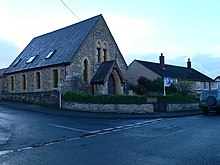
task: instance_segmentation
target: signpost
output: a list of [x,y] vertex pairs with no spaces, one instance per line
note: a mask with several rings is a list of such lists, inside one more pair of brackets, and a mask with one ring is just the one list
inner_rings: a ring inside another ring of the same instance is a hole
[[164,77],[164,96],[166,96],[166,87],[170,87],[171,85],[171,77]]

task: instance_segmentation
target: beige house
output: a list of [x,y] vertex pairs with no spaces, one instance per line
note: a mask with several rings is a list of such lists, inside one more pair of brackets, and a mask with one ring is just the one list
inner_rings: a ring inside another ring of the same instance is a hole
[[142,76],[147,78],[153,80],[157,78],[171,77],[174,80],[184,80],[191,81],[195,84],[194,85],[193,91],[199,94],[202,90],[209,89],[211,89],[211,84],[213,80],[207,76],[196,70],[191,67],[191,62],[189,58],[186,65],[186,67],[177,66],[165,64],[165,58],[161,52],[161,56],[159,58],[159,63],[148,62],[146,61],[134,60],[128,67],[127,74],[128,78],[128,82],[132,84],[137,85],[137,82],[138,78]]

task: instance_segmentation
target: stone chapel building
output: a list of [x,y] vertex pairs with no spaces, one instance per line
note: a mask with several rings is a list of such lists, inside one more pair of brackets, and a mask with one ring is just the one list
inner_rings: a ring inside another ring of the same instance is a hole
[[58,90],[60,86],[63,93],[70,91],[84,92],[96,94],[123,94],[124,92],[125,76],[127,65],[110,31],[102,15],[99,15],[94,17],[66,27],[34,38],[32,40],[5,71],[4,74],[4,93],[8,94],[42,92]]

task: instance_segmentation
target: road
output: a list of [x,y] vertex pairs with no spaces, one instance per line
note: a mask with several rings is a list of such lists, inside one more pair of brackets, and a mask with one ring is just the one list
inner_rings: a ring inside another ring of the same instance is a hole
[[0,164],[5,165],[57,165],[73,165],[143,165],[184,165],[188,164],[193,165],[214,165],[220,164],[220,116],[213,114],[206,116],[201,115],[184,117],[168,118],[142,119],[98,119],[53,115],[35,112],[26,111],[0,106]]

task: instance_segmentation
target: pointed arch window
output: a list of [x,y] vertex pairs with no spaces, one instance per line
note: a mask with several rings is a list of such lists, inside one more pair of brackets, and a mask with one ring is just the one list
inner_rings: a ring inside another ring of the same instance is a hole
[[101,43],[99,42],[97,42],[96,54],[97,56],[97,61],[100,62],[102,61],[102,56],[101,51],[102,51],[101,47]]
[[103,57],[104,61],[108,61],[108,50],[107,52],[108,48],[106,43],[104,43],[103,52]]
[[90,70],[89,64],[87,59],[84,60],[83,73],[83,80],[85,81],[89,81],[89,68]]
[[22,90],[26,90],[27,89],[26,80],[26,75],[24,74],[23,73],[21,78],[22,80],[21,79],[22,86]]
[[58,86],[58,78],[59,80],[58,73],[58,69],[54,69],[52,72],[52,84],[53,88],[57,88]]
[[15,88],[14,85],[15,87],[14,76],[11,76],[10,79],[10,90],[13,91],[14,91]]
[[41,87],[41,81],[40,72],[36,72],[35,75],[35,85],[36,89],[40,89]]

